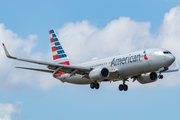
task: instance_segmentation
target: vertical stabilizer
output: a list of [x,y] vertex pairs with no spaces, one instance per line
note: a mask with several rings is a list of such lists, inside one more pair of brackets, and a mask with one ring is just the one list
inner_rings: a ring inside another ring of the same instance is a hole
[[63,48],[58,39],[56,35],[54,30],[49,30],[50,38],[51,45],[53,57],[54,63],[59,64],[70,65],[69,59]]

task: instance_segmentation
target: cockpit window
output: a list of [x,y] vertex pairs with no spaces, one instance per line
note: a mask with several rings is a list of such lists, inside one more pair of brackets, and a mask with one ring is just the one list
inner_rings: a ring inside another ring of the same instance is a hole
[[167,51],[162,52],[165,54],[171,54],[171,52]]
[[172,53],[168,51],[156,51],[155,54],[159,55],[170,54]]

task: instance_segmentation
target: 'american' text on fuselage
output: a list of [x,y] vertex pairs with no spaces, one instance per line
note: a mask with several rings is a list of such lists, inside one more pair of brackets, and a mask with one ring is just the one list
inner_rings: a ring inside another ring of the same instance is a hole
[[141,55],[139,54],[137,55],[126,57],[121,58],[117,59],[113,58],[112,62],[111,63],[111,67],[114,66],[123,64],[136,62],[140,61]]

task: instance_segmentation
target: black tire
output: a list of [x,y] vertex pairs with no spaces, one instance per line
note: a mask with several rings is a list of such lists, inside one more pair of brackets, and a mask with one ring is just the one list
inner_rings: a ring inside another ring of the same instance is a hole
[[100,86],[99,83],[96,82],[95,85],[95,89],[99,89]]
[[124,87],[121,83],[119,86],[119,90],[121,91],[125,88]]
[[163,75],[161,75],[160,78],[163,79]]
[[159,79],[163,79],[163,75],[159,75]]
[[124,87],[124,91],[127,91],[128,90],[128,86],[126,85],[122,86]]
[[93,89],[95,88],[95,83],[93,82],[90,84],[90,88]]

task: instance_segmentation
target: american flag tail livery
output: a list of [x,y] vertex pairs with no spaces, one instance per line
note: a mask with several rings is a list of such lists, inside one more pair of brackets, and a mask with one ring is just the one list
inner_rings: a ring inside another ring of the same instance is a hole
[[67,55],[62,47],[62,46],[59,41],[56,35],[54,30],[49,30],[50,38],[51,45],[53,57],[54,63],[59,64],[70,65],[69,59]]
[[[62,47],[62,46],[59,41],[56,35],[54,30],[49,30],[50,38],[51,45],[53,57],[54,63],[58,64],[69,65],[70,65],[69,59],[67,55]],[[58,71],[54,73],[53,74],[53,75],[56,79],[59,75],[60,76],[64,74],[66,74],[66,73]]]

